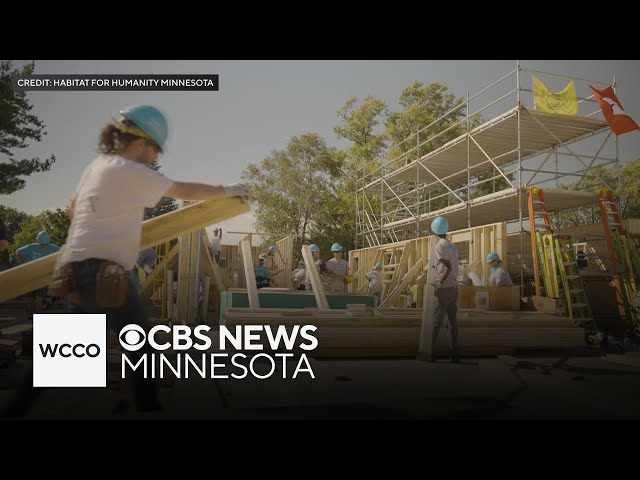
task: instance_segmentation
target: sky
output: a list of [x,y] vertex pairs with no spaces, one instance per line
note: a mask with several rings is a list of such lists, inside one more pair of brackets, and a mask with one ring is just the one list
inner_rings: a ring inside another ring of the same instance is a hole
[[[290,137],[313,132],[323,137],[329,146],[345,147],[344,141],[338,141],[332,127],[337,123],[337,111],[350,96],[362,98],[370,94],[384,99],[391,110],[399,110],[398,97],[402,89],[415,81],[445,83],[454,95],[461,97],[477,92],[515,69],[517,60],[361,61],[274,61],[156,60],[150,61],[78,60],[68,61],[35,59],[35,74],[219,74],[220,91],[180,92],[115,92],[29,91],[28,97],[34,108],[32,112],[45,122],[47,134],[42,140],[17,153],[16,158],[46,157],[53,152],[57,159],[50,172],[29,175],[25,189],[9,195],[0,195],[0,203],[35,215],[47,209],[66,208],[84,167],[96,156],[96,138],[101,127],[110,120],[110,116],[132,104],[155,104],[169,115],[170,131],[166,153],[160,157],[161,173],[175,180],[220,184],[240,182],[242,171],[251,163],[258,163],[275,149],[285,148]],[[607,83],[616,81],[617,94],[626,112],[640,123],[640,96],[636,90],[640,84],[640,61],[608,60],[519,60],[520,65],[525,68]],[[632,132],[619,137],[621,162],[640,157],[640,132]],[[215,225],[226,231],[254,232],[253,215],[248,213]],[[540,76],[551,90],[559,91],[568,79]],[[222,244],[235,244],[241,235],[225,235]],[[586,82],[577,82],[578,96],[588,91]],[[19,67],[32,60],[13,60],[14,66]],[[523,74],[523,85],[530,85],[530,74]],[[210,237],[214,224],[206,229]]]

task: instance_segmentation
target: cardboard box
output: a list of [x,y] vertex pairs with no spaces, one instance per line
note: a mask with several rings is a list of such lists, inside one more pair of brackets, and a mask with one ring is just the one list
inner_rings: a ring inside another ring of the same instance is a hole
[[520,286],[505,287],[477,286],[458,285],[458,307],[468,309],[483,308],[478,306],[476,294],[482,292],[488,294],[488,309],[494,311],[520,311]]
[[558,315],[566,315],[567,313],[566,301],[561,298],[552,298],[539,296],[535,296],[530,297],[531,301],[527,303],[529,303],[535,311],[553,314]]

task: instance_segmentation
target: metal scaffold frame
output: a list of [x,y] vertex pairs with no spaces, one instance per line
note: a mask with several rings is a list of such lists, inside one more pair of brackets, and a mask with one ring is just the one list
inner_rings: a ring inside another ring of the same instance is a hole
[[[594,81],[522,68],[518,62],[515,69],[476,93],[466,95],[466,99],[419,131],[387,149],[381,157],[362,166],[356,174],[356,248],[380,245],[419,237],[429,232],[430,221],[437,215],[446,215],[452,230],[468,228],[500,221],[518,222],[522,233],[527,210],[526,187],[534,185],[544,186],[548,211],[553,212],[597,204],[597,197],[593,193],[549,187],[559,187],[561,182],[576,182],[578,189],[587,176],[597,176],[592,169],[599,166],[619,165],[617,140],[609,128],[588,86],[607,87],[611,82]],[[579,111],[578,115],[550,114],[535,110],[533,89],[526,86],[525,71],[549,81],[575,81]],[[589,155],[579,151],[573,145],[582,146],[587,138],[599,142]],[[609,185],[598,177],[598,182],[615,189],[616,185]]]

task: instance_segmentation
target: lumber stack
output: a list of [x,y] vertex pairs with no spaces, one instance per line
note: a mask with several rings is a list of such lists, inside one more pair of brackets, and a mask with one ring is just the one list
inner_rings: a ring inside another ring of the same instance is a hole
[[[318,328],[315,334],[320,345],[310,355],[316,357],[414,357],[418,354],[420,330],[422,322],[422,311],[417,309],[374,309],[370,308],[342,310],[294,309],[256,309],[228,308],[225,314],[226,326],[232,329],[237,325],[283,325],[288,326],[313,324]],[[515,354],[518,350],[541,349],[571,349],[584,347],[584,330],[575,326],[572,319],[538,312],[489,312],[472,309],[459,310],[460,344],[463,355],[482,355]],[[436,353],[447,354],[447,331],[443,328],[439,337]]]

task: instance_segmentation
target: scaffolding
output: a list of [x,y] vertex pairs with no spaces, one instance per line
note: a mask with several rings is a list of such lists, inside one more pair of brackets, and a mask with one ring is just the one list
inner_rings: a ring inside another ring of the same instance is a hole
[[[513,226],[510,230],[524,232],[524,220],[528,217],[526,187],[536,185],[544,186],[546,204],[549,213],[597,205],[597,195],[586,191],[560,189],[561,183],[573,182],[578,189],[585,177],[598,175],[591,169],[601,166],[619,165],[617,137],[613,136],[588,85],[601,88],[612,83],[588,80],[545,72],[525,69],[518,63],[515,69],[473,95],[469,94],[452,109],[401,142],[388,148],[381,157],[359,167],[356,176],[356,248],[375,246],[419,237],[430,233],[429,228],[432,219],[439,215],[446,215],[451,231],[504,221]],[[531,74],[535,75],[546,83],[574,81],[579,109],[578,115],[553,114],[535,111]],[[603,179],[597,178],[598,182],[615,190],[618,185],[607,185]]]

